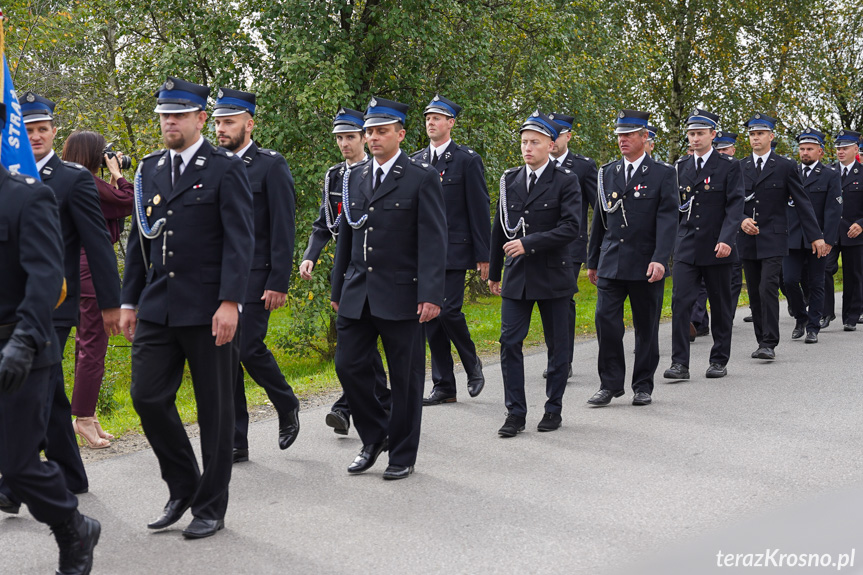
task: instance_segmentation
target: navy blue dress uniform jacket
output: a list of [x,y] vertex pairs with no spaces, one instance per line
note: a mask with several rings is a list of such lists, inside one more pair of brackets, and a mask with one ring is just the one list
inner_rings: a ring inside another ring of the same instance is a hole
[[[316,265],[322,251],[333,236],[332,232],[328,229],[324,205],[322,201],[317,220],[312,223],[312,231],[309,238],[307,247],[301,259],[312,261]],[[341,211],[343,184],[343,178],[346,168],[346,162],[344,161],[330,167],[325,176],[326,184],[325,189],[328,193],[327,201],[333,224]],[[351,166],[351,170],[360,169],[371,159],[367,156],[362,160]]]
[[834,164],[839,168],[842,181],[842,188],[843,208],[839,228],[839,244],[843,246],[852,246],[863,245],[863,233],[855,238],[849,238],[847,234],[851,225],[856,224],[863,226],[863,165],[856,161],[851,166],[848,175],[844,177],[841,176],[841,168],[838,163]]
[[582,197],[580,226],[578,238],[571,245],[573,259],[577,264],[585,262],[587,258],[587,249],[589,233],[588,218],[588,209],[595,206],[597,195],[597,168],[593,160],[585,156],[568,151],[561,163],[561,167],[569,169],[578,177]]
[[54,313],[54,325],[59,326],[73,326],[78,325],[80,288],[80,256],[82,244],[86,252],[99,309],[120,308],[120,280],[116,257],[106,223],[100,205],[99,197],[93,175],[79,164],[62,161],[55,153],[40,172],[41,180],[54,191],[59,209],[64,245],[64,274],[67,285],[67,296],[65,301]]
[[[489,261],[489,243],[491,231],[490,212],[490,199],[485,179],[484,165],[480,156],[474,150],[451,141],[434,168],[440,175],[446,210],[446,221],[448,232],[448,240],[446,270],[474,270],[477,263]],[[430,164],[429,147],[410,156],[414,159]]]
[[525,235],[520,231],[515,239],[521,239],[525,254],[514,257],[504,256],[503,245],[509,241],[504,233],[500,200],[492,229],[489,280],[499,281],[504,273],[501,296],[512,299],[536,300],[569,297],[577,291],[571,243],[578,238],[581,225],[582,204],[581,191],[577,176],[570,169],[557,167],[550,161],[528,195],[526,185],[527,181],[526,166],[511,168],[505,172],[508,217],[510,226],[514,226],[523,216],[526,226]]
[[[153,209],[147,219],[151,226],[161,217],[167,218],[162,234],[155,240],[142,239],[149,263],[145,266],[141,250],[142,241],[134,218],[128,244],[122,302],[138,305],[138,319],[174,327],[209,325],[222,300],[243,303],[246,293],[254,243],[252,196],[244,163],[232,153],[214,147],[205,139],[192,162],[184,169],[176,189],[172,189],[172,162],[168,151],[157,152],[144,158],[142,169],[143,206]],[[163,240],[166,248],[163,263]]]
[[[674,247],[679,210],[676,172],[672,166],[654,160],[647,154],[630,181],[626,186],[623,158],[602,166],[604,188],[609,196],[615,192],[624,199],[622,206],[613,213],[604,213],[600,206],[595,209],[590,236],[587,269],[596,269],[598,277],[626,281],[647,281],[646,273],[650,263],[655,262],[667,267]],[[603,223],[603,216],[607,216],[607,223]]]
[[740,162],[743,173],[746,198],[752,198],[745,202],[744,211],[744,218],[753,218],[758,226],[760,232],[756,235],[750,235],[739,229],[737,242],[740,258],[755,260],[788,255],[788,200],[793,200],[805,240],[808,244],[823,237],[810,202],[803,189],[796,163],[771,151],[760,175],[756,175],[756,164],[751,155]]
[[725,258],[716,258],[715,245],[720,242],[735,248],[737,236],[743,217],[744,195],[744,184],[739,162],[730,156],[713,151],[697,176],[694,156],[686,156],[677,162],[678,194],[682,202],[691,201],[691,211],[680,213],[674,256],[674,260],[696,266],[717,265],[732,263],[737,259],[734,253]]
[[32,368],[40,368],[59,362],[61,353],[52,321],[52,313],[60,297],[64,273],[63,246],[57,202],[51,189],[31,177],[11,174],[0,165],[0,267],[2,274],[0,285],[0,325],[17,323],[16,330],[30,336],[37,350]]
[[[808,178],[803,181],[803,187],[812,205],[819,226],[823,231],[824,241],[832,246],[837,244],[839,232],[839,223],[842,212],[842,192],[840,172],[817,161]],[[811,245],[805,239],[795,205],[787,206],[789,231],[788,242],[789,249],[810,249]],[[802,168],[800,174],[802,179]]]
[[266,289],[287,294],[292,269],[295,237],[295,197],[294,182],[288,165],[284,157],[276,151],[260,148],[253,142],[243,155],[253,199],[254,211],[254,251],[245,302],[252,303],[261,303],[261,297]]
[[373,192],[373,162],[369,162],[360,169],[351,169],[349,195],[351,217],[355,222],[367,213],[368,219],[360,229],[353,229],[343,215],[333,270],[331,300],[339,303],[339,316],[360,320],[366,300],[372,316],[387,320],[418,320],[417,307],[421,302],[443,305],[447,241],[446,215],[439,175],[429,164],[411,159],[401,150],[394,165],[377,190]]

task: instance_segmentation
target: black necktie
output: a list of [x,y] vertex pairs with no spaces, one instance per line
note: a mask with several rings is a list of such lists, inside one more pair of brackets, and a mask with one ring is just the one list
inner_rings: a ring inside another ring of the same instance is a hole
[[757,160],[756,165],[756,171],[759,176],[761,172],[763,164],[763,160],[760,156]]
[[384,174],[383,170],[380,166],[375,173],[376,175],[373,191],[376,191],[380,185],[382,181]]
[[173,187],[177,187],[176,186],[180,179],[181,175],[180,167],[182,166],[183,160],[180,154],[175,154],[173,161]]
[[432,163],[431,161],[432,166],[436,166],[438,162],[439,158],[437,153],[436,150],[435,150],[433,154]]
[[805,166],[804,169],[804,180],[806,180],[809,176],[811,172],[812,168],[809,166]]
[[849,168],[848,167],[844,167],[843,170],[843,178],[847,176],[849,172]]
[[626,178],[626,185],[628,185],[632,177],[634,168],[633,164],[630,163],[627,167]]
[[700,174],[701,170],[702,170],[704,161],[702,157],[697,158],[696,175]]
[[529,181],[527,187],[528,195],[531,192],[536,182],[537,177],[535,172],[532,172],[529,177]]

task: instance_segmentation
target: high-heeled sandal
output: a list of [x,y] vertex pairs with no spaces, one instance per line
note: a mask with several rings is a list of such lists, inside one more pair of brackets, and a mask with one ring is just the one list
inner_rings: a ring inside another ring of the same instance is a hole
[[93,449],[103,449],[111,446],[110,442],[98,436],[95,426],[91,426],[95,436],[88,437],[82,430],[87,426],[79,425],[79,421],[84,424],[91,423],[94,418],[78,418],[72,422],[73,429],[77,435],[83,439],[84,446]]
[[108,440],[111,440],[115,439],[115,436],[103,430],[98,420],[95,420],[94,423],[95,428],[100,438]]

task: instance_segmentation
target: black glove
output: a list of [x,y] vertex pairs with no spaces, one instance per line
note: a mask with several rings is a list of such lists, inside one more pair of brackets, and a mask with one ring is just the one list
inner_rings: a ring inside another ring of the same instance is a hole
[[0,353],[0,393],[11,394],[19,390],[29,375],[36,351],[35,345],[33,345],[31,337],[23,333],[15,332]]

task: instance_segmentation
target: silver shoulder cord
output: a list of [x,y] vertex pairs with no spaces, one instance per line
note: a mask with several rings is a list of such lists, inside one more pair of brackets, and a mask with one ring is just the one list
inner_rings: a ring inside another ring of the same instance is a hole
[[597,185],[597,205],[600,206],[600,214],[603,225],[606,230],[608,229],[607,220],[607,214],[616,212],[619,208],[622,212],[624,223],[628,228],[628,222],[626,217],[625,208],[623,205],[623,197],[619,198],[616,202],[609,206],[607,203],[604,187],[604,166],[598,170]]
[[350,207],[348,187],[349,176],[351,172],[351,168],[346,167],[342,182],[342,214],[351,227],[355,229],[360,229],[365,223],[368,218],[368,214],[364,214],[358,221],[352,221],[350,213]]
[[503,228],[504,233],[507,239],[511,240],[515,239],[519,230],[521,230],[523,238],[526,234],[524,218],[520,217],[515,227],[509,227],[509,217],[507,207],[507,198],[505,176],[506,178],[506,172],[500,177],[499,190],[499,199],[500,203],[499,218]]
[[330,232],[333,238],[337,238],[338,234],[338,229],[342,214],[340,212],[333,221],[332,209],[331,211],[329,196],[329,182],[330,172],[336,168],[335,166],[326,172],[322,202],[322,206],[325,216],[325,225]]
[[166,222],[165,218],[161,218],[156,221],[152,227],[149,226],[143,202],[142,178],[141,169],[143,163],[139,163],[134,178],[134,194],[135,214],[141,247],[142,255],[146,267],[149,263],[143,240],[144,239],[152,240],[157,238],[161,233]]
[[[693,196],[691,194],[688,201],[679,206],[679,212],[687,214],[686,218],[688,222],[689,221],[691,214]],[[677,174],[678,178],[678,187],[679,185],[679,170],[678,168],[679,164],[675,162],[675,170]]]

